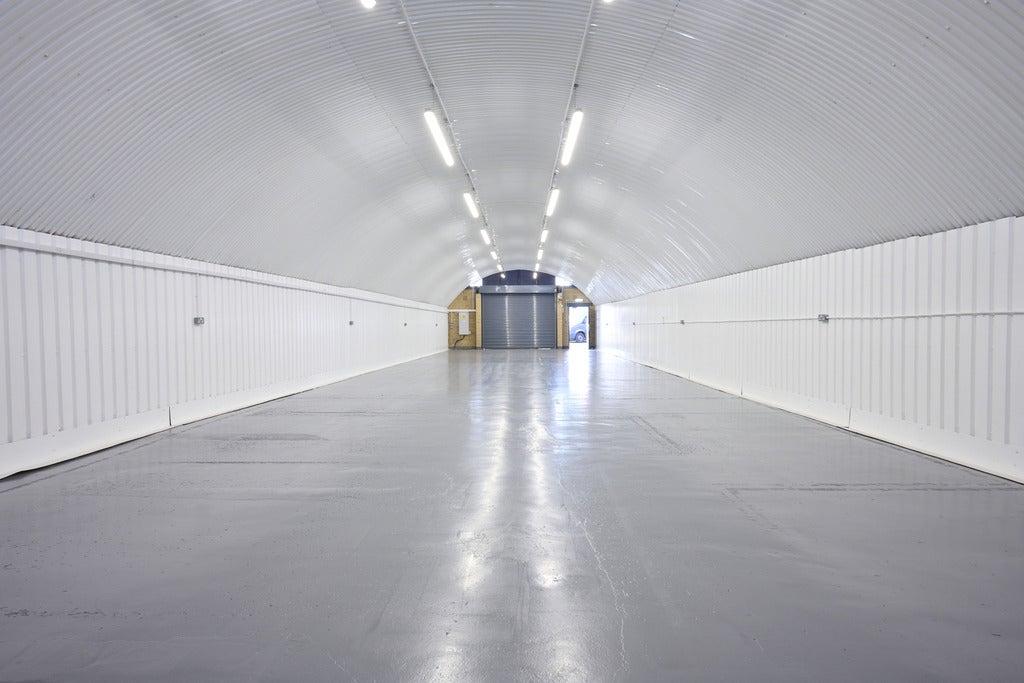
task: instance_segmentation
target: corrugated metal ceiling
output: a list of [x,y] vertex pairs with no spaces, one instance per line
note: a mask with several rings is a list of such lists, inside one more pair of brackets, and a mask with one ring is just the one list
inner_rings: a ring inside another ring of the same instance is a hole
[[[449,115],[506,268],[531,268],[581,39],[587,31],[575,98],[586,119],[573,163],[556,177],[562,194],[541,268],[572,278],[600,302],[824,252],[974,223],[1024,212],[1024,4],[1017,2],[778,2],[617,0],[592,6],[590,0],[405,0],[408,14]],[[154,3],[0,1],[0,223],[443,303],[472,276],[493,271],[493,263],[460,199],[469,184],[459,167],[445,168],[423,126],[422,111],[437,104],[397,0],[382,0],[369,12],[356,0],[209,2],[186,1]]]

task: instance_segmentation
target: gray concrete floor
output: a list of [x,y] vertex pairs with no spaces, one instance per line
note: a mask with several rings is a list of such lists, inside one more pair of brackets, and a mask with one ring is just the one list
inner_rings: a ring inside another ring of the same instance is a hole
[[1024,487],[758,405],[608,355],[577,351],[457,352],[417,361],[144,439],[62,465],[0,481],[0,680],[272,680],[572,679],[799,680],[1021,680],[1024,670]]

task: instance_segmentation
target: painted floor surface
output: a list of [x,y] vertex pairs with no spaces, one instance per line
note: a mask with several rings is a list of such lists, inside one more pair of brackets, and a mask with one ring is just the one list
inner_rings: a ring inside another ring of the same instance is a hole
[[1020,680],[1024,669],[1024,487],[743,400],[607,355],[575,350],[445,353],[143,439],[75,461],[0,482],[0,680],[572,680]]

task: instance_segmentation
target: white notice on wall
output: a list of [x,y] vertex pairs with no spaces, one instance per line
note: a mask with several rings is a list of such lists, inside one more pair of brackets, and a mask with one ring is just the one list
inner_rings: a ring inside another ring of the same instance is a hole
[[459,335],[467,335],[470,333],[469,312],[465,311],[458,312],[458,331]]

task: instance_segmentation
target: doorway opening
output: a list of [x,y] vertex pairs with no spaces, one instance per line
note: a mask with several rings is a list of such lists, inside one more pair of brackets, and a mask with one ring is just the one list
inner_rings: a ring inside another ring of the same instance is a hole
[[568,334],[568,340],[570,348],[579,347],[586,348],[588,345],[590,332],[589,309],[589,305],[585,303],[568,303],[566,306],[567,312]]

